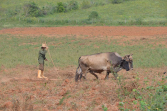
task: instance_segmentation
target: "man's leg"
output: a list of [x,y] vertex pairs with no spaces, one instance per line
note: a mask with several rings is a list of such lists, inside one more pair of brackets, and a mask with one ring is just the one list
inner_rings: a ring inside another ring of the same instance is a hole
[[42,78],[48,78],[44,76],[44,71],[41,71],[41,74]]
[[41,69],[41,76],[42,78],[46,78],[46,79],[48,78],[44,76],[44,64],[40,65],[42,66]]
[[36,78],[43,78],[41,76],[43,68],[43,64],[39,64],[38,77]]
[[38,70],[38,74],[37,78],[42,78],[41,75],[41,70]]

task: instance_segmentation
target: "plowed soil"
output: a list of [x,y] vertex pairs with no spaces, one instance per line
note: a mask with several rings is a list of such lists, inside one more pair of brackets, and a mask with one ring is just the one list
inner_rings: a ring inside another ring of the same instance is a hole
[[[140,69],[136,69],[132,71],[127,72],[122,70],[118,74],[124,77],[122,80],[123,85],[117,83],[118,81],[114,79],[113,75],[111,73],[109,80],[104,81],[105,74],[98,74],[100,80],[95,80],[95,77],[90,74],[87,74],[87,80],[76,83],[74,80],[76,67],[71,67],[64,69],[57,70],[53,69],[47,69],[44,74],[49,78],[48,80],[36,78],[37,72],[37,66],[16,66],[16,68],[7,69],[1,66],[0,77],[0,110],[15,110],[22,111],[26,110],[33,111],[60,111],[87,111],[85,110],[93,111],[95,110],[99,111],[103,111],[105,106],[110,111],[118,111],[121,106],[119,105],[120,99],[125,94],[124,90],[118,90],[122,88],[131,93],[133,89],[141,88],[145,87],[146,83],[145,84],[146,78],[149,78],[147,83],[148,84],[156,86],[155,82],[161,81],[163,76],[164,71],[166,71],[167,67],[159,68]],[[116,27],[102,26],[75,26],[73,27],[70,26],[66,27],[40,27],[22,28],[18,28],[4,29],[0,30],[0,34],[9,34],[27,36],[37,36],[44,35],[50,37],[50,36],[59,37],[63,37],[67,35],[81,37],[85,36],[86,39],[119,39],[122,43],[125,41],[130,41],[136,44],[135,40],[140,40],[140,41],[153,39],[158,40],[156,44],[163,44],[167,47],[167,37],[166,39],[167,31],[167,27],[134,27],[120,26]],[[126,104],[123,108],[135,109],[136,111],[140,111],[139,104],[132,104],[136,99],[132,97],[130,98],[124,99]],[[158,38],[164,38],[161,40]],[[135,78],[140,78],[139,80]],[[149,80],[154,80],[154,82]],[[117,95],[120,94],[120,96]]]
[[138,37],[147,36],[154,36],[163,35],[167,35],[167,27],[139,27],[131,26],[133,27],[121,26],[116,26],[118,27],[110,26],[76,26],[70,27],[72,26],[68,26],[66,27],[38,27],[22,28],[18,28],[6,29],[0,30],[0,34],[7,34],[24,35],[44,35],[48,36],[53,35],[76,35],[80,36],[81,35],[98,36],[128,36],[133,37],[140,36]]
[[[6,29],[0,30],[0,34],[9,34],[27,36],[40,36],[42,35],[50,37],[52,36],[57,37],[72,36],[76,35],[75,36],[85,39],[108,39],[109,41],[113,39],[115,39],[119,40],[119,44],[123,44],[127,41],[131,43],[128,45],[133,45],[140,42],[141,41],[145,40],[147,42],[155,45],[155,43],[149,42],[150,39],[154,39],[156,41],[156,45],[160,45],[158,44],[165,45],[167,48],[167,38],[166,39],[167,32],[167,27],[142,27],[130,26],[132,27],[124,26],[82,26],[68,26],[64,27],[36,27],[20,28],[16,28]],[[158,40],[159,38],[163,38],[163,39],[164,40]],[[165,38],[166,38],[165,41],[164,39]]]

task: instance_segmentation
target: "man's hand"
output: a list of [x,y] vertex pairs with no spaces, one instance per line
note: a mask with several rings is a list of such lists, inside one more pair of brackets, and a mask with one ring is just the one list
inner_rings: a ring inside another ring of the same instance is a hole
[[46,58],[45,61],[48,61]]
[[47,51],[49,47],[47,45],[46,49]]

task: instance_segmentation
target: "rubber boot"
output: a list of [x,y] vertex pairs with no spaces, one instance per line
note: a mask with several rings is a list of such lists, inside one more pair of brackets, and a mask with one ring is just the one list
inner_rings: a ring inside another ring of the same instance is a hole
[[46,79],[48,78],[44,76],[44,71],[41,71],[41,74],[42,78],[46,78]]
[[41,70],[38,70],[38,77],[36,78],[42,78],[41,75]]

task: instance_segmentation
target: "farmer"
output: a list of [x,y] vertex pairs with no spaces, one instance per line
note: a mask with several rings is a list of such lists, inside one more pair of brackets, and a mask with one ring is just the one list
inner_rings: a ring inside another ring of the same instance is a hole
[[38,78],[46,78],[46,79],[48,78],[44,76],[44,60],[47,61],[46,57],[45,56],[46,52],[47,54],[47,50],[48,48],[46,44],[42,44],[40,51],[39,49],[39,54],[38,58],[39,66],[38,74]]

